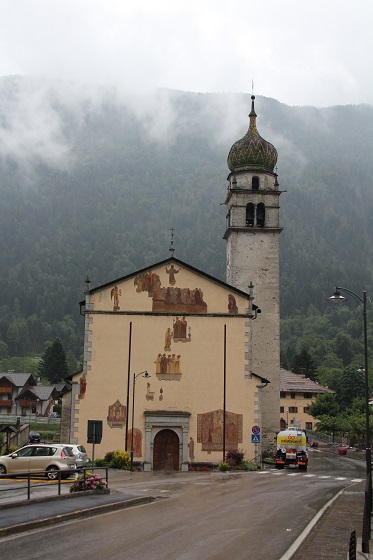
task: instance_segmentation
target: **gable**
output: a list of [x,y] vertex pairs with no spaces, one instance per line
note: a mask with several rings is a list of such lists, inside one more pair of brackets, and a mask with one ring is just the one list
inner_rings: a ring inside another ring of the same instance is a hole
[[127,312],[135,312],[183,314],[191,313],[196,314],[216,313],[221,314],[245,314],[249,305],[249,300],[246,294],[197,270],[174,258],[155,265],[114,282],[95,289],[90,292],[90,298],[91,310],[98,311]]

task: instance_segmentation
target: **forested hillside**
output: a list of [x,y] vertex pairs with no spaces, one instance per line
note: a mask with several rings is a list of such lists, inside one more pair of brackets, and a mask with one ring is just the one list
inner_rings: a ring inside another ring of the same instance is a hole
[[[0,79],[0,358],[41,354],[47,344],[59,336],[66,350],[81,358],[83,324],[77,303],[83,298],[84,280],[89,273],[92,287],[168,257],[170,227],[175,227],[175,256],[213,275],[225,280],[225,221],[226,159],[231,145],[247,131],[250,96],[241,94],[199,94],[165,91],[136,96],[114,91],[92,90],[72,84],[12,77]],[[350,318],[355,321],[353,340],[359,340],[359,309],[353,304],[336,315],[324,301],[338,283],[360,293],[371,292],[373,267],[373,106],[353,106],[328,108],[290,107],[272,99],[256,96],[257,125],[261,135],[275,145],[279,153],[278,170],[281,194],[281,303],[283,322],[283,347],[290,357],[307,345],[319,365],[332,349],[331,342]],[[324,349],[301,343],[307,316],[319,318],[308,323],[314,337],[325,339]],[[318,322],[320,331],[313,333]]]

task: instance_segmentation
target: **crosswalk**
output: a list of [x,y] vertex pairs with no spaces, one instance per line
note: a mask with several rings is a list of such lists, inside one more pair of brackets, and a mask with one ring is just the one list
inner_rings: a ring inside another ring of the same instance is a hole
[[325,479],[329,479],[337,481],[344,481],[348,480],[351,482],[357,482],[355,483],[361,482],[365,480],[364,478],[355,478],[351,479],[347,477],[336,476],[328,475],[318,475],[309,473],[301,472],[290,472],[284,469],[285,470],[268,470],[258,471],[258,475],[282,476],[295,477],[299,476],[300,477],[308,478]]

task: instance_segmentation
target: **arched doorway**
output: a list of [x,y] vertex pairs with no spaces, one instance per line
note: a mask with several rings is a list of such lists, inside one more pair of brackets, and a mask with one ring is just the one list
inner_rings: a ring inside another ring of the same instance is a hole
[[153,470],[170,470],[179,471],[179,437],[173,430],[167,429],[163,429],[157,433],[154,439],[153,456]]

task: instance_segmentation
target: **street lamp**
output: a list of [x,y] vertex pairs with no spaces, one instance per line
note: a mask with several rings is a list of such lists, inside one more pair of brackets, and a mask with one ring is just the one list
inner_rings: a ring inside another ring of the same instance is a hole
[[341,295],[341,291],[351,295],[362,304],[364,340],[364,357],[365,367],[360,367],[358,371],[362,373],[364,370],[365,390],[366,443],[366,467],[368,490],[368,499],[366,500],[367,510],[364,507],[364,524],[367,528],[367,533],[366,540],[364,540],[364,529],[363,532],[363,552],[369,552],[369,543],[371,527],[371,523],[370,519],[372,508],[372,477],[371,454],[371,441],[370,418],[369,391],[368,362],[367,324],[366,309],[367,311],[367,296],[366,291],[363,291],[363,297],[348,289],[340,287],[336,287],[334,294],[327,300],[337,303],[344,302],[347,298]]
[[134,470],[133,469],[133,460],[134,448],[133,450],[134,442],[134,417],[135,395],[135,385],[137,377],[141,375],[145,378],[149,378],[150,376],[147,371],[143,371],[141,372],[133,375],[133,379],[132,400],[132,413],[131,434],[131,442],[130,463],[130,471]]
[[363,319],[364,341],[364,355],[365,367],[360,367],[359,370],[361,373],[364,369],[365,389],[365,404],[366,426],[366,467],[367,477],[370,477],[372,471],[371,464],[371,448],[370,425],[369,384],[368,367],[368,355],[367,332],[367,320],[366,316],[367,300],[367,295],[365,290],[363,294],[362,298],[351,290],[340,287],[336,287],[334,294],[327,300],[337,303],[344,302],[347,298],[341,295],[341,291],[349,294],[355,297],[363,305]]

